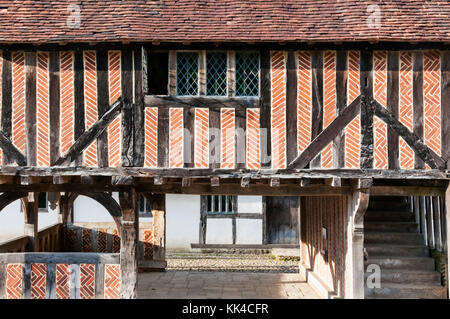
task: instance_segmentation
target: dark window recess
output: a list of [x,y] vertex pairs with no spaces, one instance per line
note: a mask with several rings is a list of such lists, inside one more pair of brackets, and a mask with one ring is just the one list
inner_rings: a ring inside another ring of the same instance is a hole
[[39,193],[38,202],[38,208],[41,209],[45,209],[45,211],[48,207],[48,204],[47,193]]
[[198,52],[177,52],[177,95],[184,96],[194,96],[198,95],[198,71],[199,73],[198,64]]
[[148,52],[148,94],[153,95],[168,95],[168,52]]
[[232,204],[232,196],[218,195],[210,195],[208,196],[207,197],[207,213],[222,213],[229,214],[233,213]]
[[141,195],[139,199],[139,215],[142,217],[153,217],[150,206],[150,204],[147,199],[143,196]]
[[236,89],[236,96],[259,96],[259,69],[260,71],[259,53],[255,52],[236,52],[236,81],[235,85]]
[[206,57],[207,65],[207,72],[206,76],[207,82],[207,95],[212,96],[227,96],[227,56],[226,52],[213,52],[211,53],[207,53]]

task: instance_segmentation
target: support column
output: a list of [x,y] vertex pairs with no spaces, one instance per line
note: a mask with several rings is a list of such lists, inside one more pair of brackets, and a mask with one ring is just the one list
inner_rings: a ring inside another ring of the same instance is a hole
[[39,251],[38,226],[38,199],[39,193],[30,192],[27,197],[21,199],[24,215],[24,219],[25,223],[24,228],[24,235],[29,237],[29,244],[26,251],[35,252]]
[[138,231],[138,197],[135,190],[132,186],[128,191],[119,191],[119,199],[122,212],[122,217],[119,221],[119,232],[121,240],[120,255],[121,279],[121,286],[120,299],[133,299],[137,298],[137,253]]
[[166,268],[166,209],[165,194],[153,194],[151,197],[151,209],[153,216],[153,258],[157,265],[161,264],[161,268]]
[[356,299],[364,299],[364,287],[365,289],[364,278],[365,271],[364,262],[364,216],[369,203],[370,192],[370,188],[372,185],[372,179],[361,179],[356,182],[349,206],[349,214],[347,230],[347,242],[346,265],[346,294],[347,298]]
[[[450,251],[449,253],[450,247],[450,231],[449,227],[450,223],[450,183],[449,183],[446,190],[445,195],[444,203],[445,209],[445,215],[446,229],[447,229],[446,233],[447,253],[447,273],[449,273],[450,259]],[[449,299],[450,297],[450,289],[448,293]]]

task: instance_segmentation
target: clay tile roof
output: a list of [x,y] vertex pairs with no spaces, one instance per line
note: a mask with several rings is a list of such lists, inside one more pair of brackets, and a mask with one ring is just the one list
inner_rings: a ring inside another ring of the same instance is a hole
[[[386,0],[382,1],[358,0],[127,0],[51,0],[0,0],[0,43],[26,43],[125,41],[152,41],[227,42],[244,41],[248,42],[297,41],[325,42],[330,41],[398,41],[418,42],[427,41],[450,42],[450,0]],[[77,21],[77,8],[81,11]]]

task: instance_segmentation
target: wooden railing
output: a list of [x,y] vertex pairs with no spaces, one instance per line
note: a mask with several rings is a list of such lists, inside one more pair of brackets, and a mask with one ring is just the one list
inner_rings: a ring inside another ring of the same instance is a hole
[[0,299],[117,299],[120,295],[120,259],[119,254],[79,253],[9,253],[0,255]]
[[[61,239],[62,237],[62,223],[58,223],[43,229],[39,231],[38,237],[39,243],[39,252],[54,252],[61,251],[62,245]],[[0,253],[11,253],[26,252],[30,240],[28,236],[23,236],[12,239],[6,242],[0,243]]]
[[430,248],[432,257],[436,260],[436,268],[441,274],[441,282],[448,287],[448,270],[447,255],[448,249],[447,236],[448,226],[446,222],[444,203],[442,196],[416,196],[410,198],[411,206],[415,213],[416,221],[420,226],[420,230],[423,237],[424,244]]

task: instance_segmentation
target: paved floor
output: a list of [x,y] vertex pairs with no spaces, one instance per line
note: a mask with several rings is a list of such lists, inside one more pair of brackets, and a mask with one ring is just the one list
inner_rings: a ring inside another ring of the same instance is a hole
[[299,274],[287,273],[260,273],[192,271],[183,271],[169,270],[165,272],[155,273],[140,273],[138,279],[138,297],[142,299],[163,299],[167,298],[180,299],[260,299],[264,298],[271,299],[279,299],[283,298],[298,299],[314,299],[318,298],[308,284],[301,278]]

